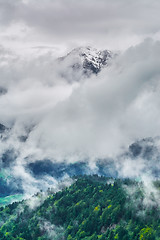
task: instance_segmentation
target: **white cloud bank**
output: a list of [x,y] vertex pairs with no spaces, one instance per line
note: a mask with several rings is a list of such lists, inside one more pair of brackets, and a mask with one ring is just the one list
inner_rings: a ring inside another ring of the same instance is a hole
[[[160,72],[159,51],[160,53],[160,42],[148,39],[140,44],[127,50],[116,59],[112,66],[102,70],[100,74],[78,82],[70,84],[60,77],[59,73],[61,66],[54,62],[54,57],[47,54],[43,56],[36,57],[31,61],[19,58],[16,60],[11,56],[6,59],[6,64],[0,64],[1,86],[7,88],[8,92],[0,97],[0,121],[5,125],[10,125],[14,123],[14,129],[11,131],[13,137],[8,140],[9,145],[16,145],[21,154],[22,158],[32,155],[38,154],[39,159],[46,157],[59,161],[66,159],[69,161],[74,161],[87,158],[94,159],[117,155],[125,147],[137,139],[148,137],[154,137],[160,134],[160,124],[158,120],[160,116],[159,104]],[[35,126],[30,133],[26,143],[16,143],[17,136],[23,135],[30,125]],[[6,50],[1,51],[1,59],[6,54]],[[66,72],[69,71],[66,67]]]
[[117,59],[115,64],[111,67],[102,71],[97,77],[92,77],[86,81],[82,81],[77,88],[73,90],[71,95],[63,101],[59,103],[48,112],[44,116],[42,120],[31,133],[28,142],[37,147],[49,153],[49,157],[67,159],[71,156],[76,158],[81,157],[97,158],[101,157],[112,156],[123,147],[137,139],[148,137],[154,137],[160,134],[160,124],[158,120],[160,116],[159,105],[159,87],[160,68],[159,57],[160,43],[147,40],[135,47],[129,49]]

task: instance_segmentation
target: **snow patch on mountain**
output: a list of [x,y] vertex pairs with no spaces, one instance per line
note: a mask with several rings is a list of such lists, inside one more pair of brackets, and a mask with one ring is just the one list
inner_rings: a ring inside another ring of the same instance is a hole
[[[85,76],[89,77],[92,74],[98,74],[102,68],[110,65],[111,63],[111,59],[117,54],[115,54],[108,50],[104,50],[100,51],[95,48],[89,47],[79,47],[74,49],[65,56],[58,59],[58,61],[63,67],[64,70],[65,66],[71,70],[68,70],[71,77],[72,73],[73,74],[75,80],[75,73],[80,76]],[[66,77],[66,74],[67,73],[63,72],[65,75]]]

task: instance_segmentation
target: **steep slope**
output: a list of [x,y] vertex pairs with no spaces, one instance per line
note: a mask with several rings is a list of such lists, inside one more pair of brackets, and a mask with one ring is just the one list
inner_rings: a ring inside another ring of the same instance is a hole
[[[25,201],[18,203],[14,203],[0,209],[0,239],[3,240],[52,240],[50,239],[65,240],[79,239],[88,240],[115,240],[155,240],[160,238],[160,232],[159,227],[160,221],[159,217],[160,211],[155,199],[152,205],[144,205],[144,199],[146,198],[142,184],[131,180],[116,180],[95,176],[80,177],[68,188],[56,193],[52,193],[44,200],[42,192],[33,197],[30,201]],[[129,188],[136,191],[132,191],[132,196],[125,190]],[[155,187],[159,188],[159,182],[155,182]],[[153,194],[146,196],[153,199]]]
[[0,122],[0,134],[4,133],[4,132],[6,129],[6,127],[2,124]]

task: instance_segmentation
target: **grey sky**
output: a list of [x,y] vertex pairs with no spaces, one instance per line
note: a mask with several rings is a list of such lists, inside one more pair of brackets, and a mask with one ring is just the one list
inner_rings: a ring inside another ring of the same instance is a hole
[[2,43],[14,49],[20,49],[24,52],[29,51],[29,48],[37,46],[54,46],[58,52],[59,48],[66,50],[79,45],[92,45],[100,48],[119,49],[125,49],[130,46],[138,43],[145,38],[149,36],[158,39],[160,38],[160,32],[159,28],[160,24],[159,12],[160,6],[160,2],[155,0],[138,0],[134,1],[128,0],[82,0],[80,1],[72,0],[0,0],[0,26],[1,34],[0,39]]

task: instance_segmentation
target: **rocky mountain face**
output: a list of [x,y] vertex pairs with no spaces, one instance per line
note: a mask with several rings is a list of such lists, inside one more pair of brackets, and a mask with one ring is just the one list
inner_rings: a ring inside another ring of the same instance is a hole
[[6,127],[2,124],[0,122],[0,135],[2,132],[3,134],[6,129]]
[[72,79],[77,80],[77,76],[82,76],[88,77],[92,74],[98,74],[101,70],[101,69],[110,65],[111,63],[112,58],[116,56],[117,55],[108,50],[104,50],[100,51],[94,48],[90,47],[80,47],[74,49],[65,56],[58,59],[58,63],[62,66],[62,69],[64,69],[62,76]]

